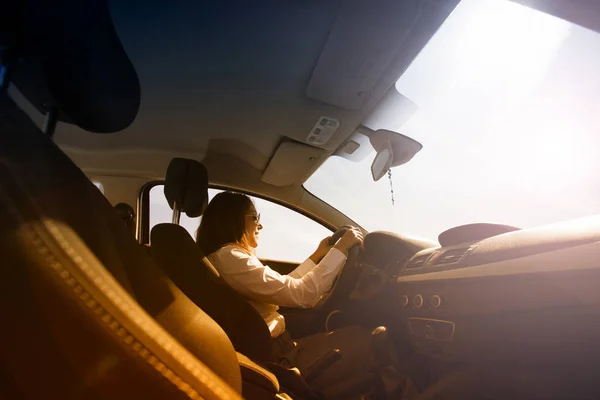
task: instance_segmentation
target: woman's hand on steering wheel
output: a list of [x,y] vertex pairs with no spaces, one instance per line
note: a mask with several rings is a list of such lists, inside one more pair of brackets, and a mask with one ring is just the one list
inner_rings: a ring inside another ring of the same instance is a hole
[[344,301],[355,287],[357,282],[360,270],[358,267],[358,261],[360,250],[363,246],[363,236],[362,231],[351,226],[343,226],[336,231],[329,239],[329,244],[340,251],[346,256],[346,260],[335,279],[329,291],[321,297],[317,305],[318,309],[325,313],[329,313],[338,306],[340,301]]
[[316,264],[318,264],[321,259],[328,253],[330,249],[334,247],[334,244],[330,243],[331,236],[329,236],[325,238],[319,243],[317,250],[310,256],[310,259]]
[[348,252],[350,248],[354,247],[355,245],[359,245],[362,249],[364,239],[362,233],[359,229],[352,227],[346,231],[342,237],[338,240],[334,247],[340,251],[345,255],[348,256]]

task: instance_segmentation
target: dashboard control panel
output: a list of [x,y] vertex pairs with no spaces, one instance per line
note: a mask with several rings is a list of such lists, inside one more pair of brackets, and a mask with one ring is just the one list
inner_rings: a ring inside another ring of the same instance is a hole
[[423,299],[422,295],[418,294],[413,297],[413,306],[418,309],[422,307],[424,302]]
[[443,303],[441,295],[437,294],[429,295],[417,293],[409,297],[409,294],[402,294],[400,297],[401,308],[425,309],[432,310],[441,308]]
[[436,309],[440,307],[442,303],[442,300],[440,296],[436,294],[436,295],[431,296],[430,301],[430,307]]
[[468,243],[452,243],[444,247],[433,247],[421,250],[407,259],[397,259],[398,272],[394,294],[399,319],[412,346],[419,353],[445,361],[483,360],[490,356],[502,358],[511,354],[534,353],[531,349],[543,342],[554,349],[564,349],[565,354],[584,345],[597,346],[597,339],[600,335],[600,292],[597,287],[600,276],[600,215],[593,217],[537,228],[513,231]]
[[413,335],[420,338],[424,338],[435,341],[450,341],[454,338],[455,328],[455,322],[425,318],[419,318],[413,317],[408,319],[408,324],[410,332]]

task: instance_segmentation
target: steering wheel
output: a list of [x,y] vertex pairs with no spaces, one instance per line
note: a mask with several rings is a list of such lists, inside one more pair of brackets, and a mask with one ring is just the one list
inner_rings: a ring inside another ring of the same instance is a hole
[[[357,284],[360,273],[359,263],[358,262],[361,251],[360,246],[356,245],[348,250],[348,255],[346,261],[340,270],[332,285],[331,289],[321,299],[315,308],[326,311],[336,307],[340,301],[346,300]],[[352,228],[351,226],[343,226],[336,231],[329,239],[329,244],[334,245],[346,232]]]

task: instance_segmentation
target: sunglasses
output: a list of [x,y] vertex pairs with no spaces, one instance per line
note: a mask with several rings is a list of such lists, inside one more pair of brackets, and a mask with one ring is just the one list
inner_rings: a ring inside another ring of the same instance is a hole
[[250,214],[246,216],[251,217],[252,217],[253,221],[255,224],[259,224],[260,222],[260,213],[256,214]]

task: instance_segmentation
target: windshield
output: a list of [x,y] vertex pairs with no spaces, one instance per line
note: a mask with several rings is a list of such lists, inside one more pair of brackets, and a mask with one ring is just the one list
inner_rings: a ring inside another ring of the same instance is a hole
[[391,170],[391,183],[387,176],[374,183],[370,169],[375,153],[359,162],[353,162],[337,156],[330,157],[304,185],[307,190],[347,215],[368,230],[387,230],[434,239],[443,231],[454,226],[475,222],[495,222],[515,225],[524,228],[592,214],[600,212],[600,96],[600,34],[506,0],[463,0],[449,17],[397,83],[395,88],[418,106],[417,112],[405,123],[386,127],[418,140],[425,147],[408,163]]

